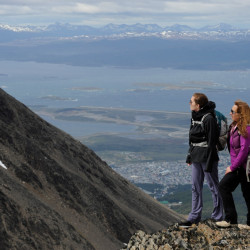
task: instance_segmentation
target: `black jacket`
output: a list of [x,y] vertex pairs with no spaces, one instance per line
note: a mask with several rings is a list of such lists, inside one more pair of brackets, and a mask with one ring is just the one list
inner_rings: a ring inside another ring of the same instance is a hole
[[[218,141],[219,135],[219,130],[218,125],[216,119],[214,110],[216,106],[214,102],[209,101],[207,105],[206,105],[201,109],[198,112],[192,111],[192,119],[195,121],[200,121],[205,114],[210,114],[205,117],[203,123],[203,127],[197,124],[193,125],[191,119],[191,124],[189,134],[189,143],[190,147],[186,162],[191,164],[192,163],[199,163],[206,162],[206,166],[205,171],[210,172],[212,171],[212,167],[214,162],[219,160],[216,145]],[[201,143],[207,141],[207,147],[195,146],[193,144]]]

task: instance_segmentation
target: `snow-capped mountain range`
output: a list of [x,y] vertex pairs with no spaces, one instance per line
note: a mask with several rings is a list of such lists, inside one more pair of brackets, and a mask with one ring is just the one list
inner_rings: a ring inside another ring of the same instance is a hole
[[192,39],[219,40],[223,39],[250,40],[250,29],[240,29],[224,23],[212,26],[206,26],[198,29],[183,25],[177,24],[170,26],[162,27],[156,24],[136,24],[132,25],[122,24],[119,25],[115,24],[109,24],[99,28],[83,25],[77,25],[56,23],[46,26],[13,26],[0,24],[0,40],[5,41],[30,38],[35,37],[54,37],[77,39],[93,39],[93,37],[103,38],[120,39],[128,37],[158,37],[166,39]]
[[67,24],[57,23],[51,25],[45,26],[13,26],[5,24],[0,24],[0,30],[7,30],[15,32],[40,32],[63,31],[61,30],[68,31],[73,31],[77,32],[84,31],[92,32],[111,33],[135,32],[151,32],[174,31],[180,31],[178,32],[187,31],[195,31],[199,32],[206,31],[219,31],[226,32],[230,31],[243,30],[232,26],[228,24],[222,23],[212,26],[206,26],[198,29],[196,28],[192,28],[186,25],[177,24],[170,26],[162,27],[156,24],[142,24],[138,23],[133,25],[121,24],[120,25],[116,24],[110,24],[97,28],[89,26],[83,25],[74,25],[66,23]]

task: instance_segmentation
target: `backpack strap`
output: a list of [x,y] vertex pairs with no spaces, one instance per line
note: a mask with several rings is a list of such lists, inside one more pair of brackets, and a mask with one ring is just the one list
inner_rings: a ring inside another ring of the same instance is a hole
[[204,147],[208,147],[208,145],[207,141],[203,141],[205,142],[196,143],[192,143],[191,141],[191,145],[193,146]]
[[250,182],[249,176],[250,174],[250,154],[248,154],[248,157],[246,167],[246,172],[247,182]]
[[211,115],[211,113],[208,113],[206,114],[202,117],[201,122],[203,122],[205,118],[209,115]]
[[[248,155],[246,167],[246,172],[247,182],[250,182],[250,177],[249,179],[250,171],[250,152],[249,150]],[[250,145],[249,148],[250,150]]]
[[196,124],[200,124],[202,127],[203,130],[203,123],[205,118],[209,115],[211,115],[211,113],[208,113],[204,115],[203,116],[201,120],[202,121],[195,121],[192,117],[192,125]]
[[[210,113],[206,113],[208,114],[203,115],[202,119],[199,121],[195,121],[192,117],[192,127],[194,124],[198,124],[202,126],[201,127],[204,133],[204,127],[203,123],[205,118],[209,115],[210,115]],[[206,141],[198,143],[191,143],[191,145],[201,147],[208,147],[208,142]]]

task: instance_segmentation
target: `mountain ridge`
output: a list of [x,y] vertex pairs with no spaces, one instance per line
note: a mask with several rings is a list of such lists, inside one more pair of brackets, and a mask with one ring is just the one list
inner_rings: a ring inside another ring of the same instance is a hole
[[116,249],[122,246],[136,230],[140,229],[149,232],[162,229],[182,219],[182,217],[159,203],[129,182],[114,171],[91,150],[69,135],[48,123],[5,92],[0,88],[0,160],[7,168],[0,167],[0,178],[1,182],[0,189],[0,215],[1,234],[0,249],[81,249]]
[[226,23],[221,23],[214,25],[207,25],[203,27],[199,28],[194,28],[187,25],[177,24],[179,23],[169,26],[162,26],[153,23],[149,24],[143,24],[139,23],[131,24],[117,24],[111,23],[98,27],[91,26],[87,25],[79,25],[67,23],[53,23],[55,24],[50,24],[46,26],[30,25],[16,25],[0,24],[0,29],[13,31],[16,32],[39,32],[65,30],[71,30],[80,31],[87,30],[100,31],[104,30],[109,31],[130,30],[151,31],[160,32],[165,30],[180,31],[221,31],[244,30],[249,30],[245,28],[238,28]]
[[[194,28],[186,25],[176,24],[169,26],[162,27],[156,24],[142,24],[138,23],[130,25],[126,24],[115,24],[111,23],[100,27],[95,27],[84,25],[75,25],[67,23],[57,23],[46,26],[32,26],[28,25],[24,26],[18,25],[14,26],[5,24],[0,24],[0,33],[2,42],[7,42],[26,39],[40,39],[45,38],[56,39],[69,38],[74,39],[78,38],[93,39],[97,37],[109,38],[117,38],[117,36],[121,38],[135,36],[158,36],[166,39],[173,35],[187,39],[193,38],[194,39],[200,38],[201,39],[209,39],[205,37],[212,39],[224,38],[236,39],[236,35],[240,35],[242,39],[247,39],[249,36],[250,29],[243,29],[231,26],[230,24],[221,23],[216,25],[210,25],[199,28]],[[167,37],[163,35],[169,33]],[[175,34],[171,34],[172,31]]]

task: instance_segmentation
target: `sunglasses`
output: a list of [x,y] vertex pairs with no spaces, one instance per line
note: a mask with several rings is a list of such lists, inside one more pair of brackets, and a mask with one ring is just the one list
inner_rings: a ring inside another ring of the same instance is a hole
[[233,111],[231,108],[231,113],[234,114],[238,113],[239,112]]

